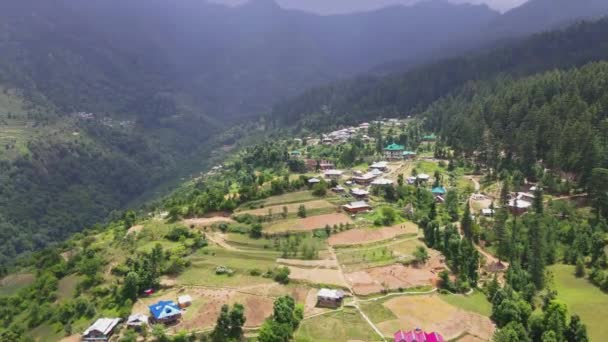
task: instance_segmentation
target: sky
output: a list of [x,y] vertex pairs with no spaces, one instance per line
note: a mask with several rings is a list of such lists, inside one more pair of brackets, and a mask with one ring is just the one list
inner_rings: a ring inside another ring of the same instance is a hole
[[[321,14],[330,14],[366,11],[396,4],[412,4],[418,0],[274,0],[284,8],[290,8],[304,10]],[[492,8],[503,12],[520,5],[528,0],[448,0],[455,3],[472,3],[477,4],[484,3]],[[248,0],[210,0],[210,1],[233,5],[245,2]]]

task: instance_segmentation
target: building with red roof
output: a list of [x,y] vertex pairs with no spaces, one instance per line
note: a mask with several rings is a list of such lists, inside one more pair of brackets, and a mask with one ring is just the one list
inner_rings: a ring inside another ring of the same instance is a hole
[[427,333],[418,328],[412,331],[404,332],[402,329],[394,334],[394,342],[444,342],[444,338],[439,334],[435,332]]

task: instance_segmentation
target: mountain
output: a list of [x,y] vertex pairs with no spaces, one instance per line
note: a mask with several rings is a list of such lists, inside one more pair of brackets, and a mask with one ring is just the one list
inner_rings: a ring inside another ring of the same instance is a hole
[[454,5],[438,1],[351,15],[323,16],[282,9],[270,0],[257,0],[232,8],[197,0],[127,0],[86,1],[74,0],[9,0],[0,2],[0,142],[4,148],[0,150],[0,237],[5,242],[0,248],[0,264],[24,252],[41,248],[103,220],[111,212],[147,195],[155,196],[156,187],[202,170],[209,162],[209,156],[235,140],[231,136],[217,136],[233,123],[268,110],[277,99],[295,95],[307,88],[360,72],[377,63],[424,53],[454,36],[465,35],[499,15],[484,6]]
[[[517,78],[557,68],[569,68],[608,58],[608,45],[604,39],[608,31],[608,18],[593,22],[582,22],[565,29],[543,33],[490,50],[448,59],[414,68],[409,71],[384,75],[365,75],[352,79],[309,90],[302,95],[276,105],[271,116],[276,120],[284,124],[298,122],[302,126],[313,128],[325,127],[332,124],[340,125],[356,120],[367,120],[382,116],[394,116],[420,112],[439,98],[444,97],[473,81],[497,78],[500,74]],[[332,114],[319,121],[319,117],[328,112]]]
[[498,37],[527,35],[532,32],[536,32],[549,30],[565,26],[571,24],[576,21],[586,19],[597,19],[602,16],[608,14],[608,2],[601,0],[529,0],[520,6],[508,11],[493,21],[488,28],[487,35]]

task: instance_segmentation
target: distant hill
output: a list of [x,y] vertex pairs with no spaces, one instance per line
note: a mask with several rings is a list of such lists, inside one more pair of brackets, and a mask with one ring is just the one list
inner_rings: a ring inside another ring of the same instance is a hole
[[608,34],[608,18],[593,22],[582,22],[565,29],[535,35],[529,38],[511,43],[505,46],[482,52],[443,60],[403,72],[397,72],[386,75],[361,76],[354,79],[334,83],[327,86],[312,89],[299,96],[275,106],[272,117],[279,122],[286,124],[300,121],[300,125],[311,127],[325,127],[332,124],[346,124],[354,120],[364,120],[381,116],[389,116],[402,115],[419,112],[438,99],[448,95],[472,81],[494,78],[502,74],[516,78],[556,68],[567,68],[583,65],[590,62],[608,59],[608,42],[604,39]]

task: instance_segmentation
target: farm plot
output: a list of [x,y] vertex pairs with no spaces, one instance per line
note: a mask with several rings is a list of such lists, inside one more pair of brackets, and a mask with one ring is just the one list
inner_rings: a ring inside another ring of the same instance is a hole
[[368,324],[355,309],[349,309],[347,308],[341,311],[330,313],[305,320],[301,323],[300,328],[295,332],[294,340],[298,342],[323,342],[346,341],[378,341],[382,340],[371,328]]
[[437,274],[433,270],[428,267],[422,268],[418,268],[410,266],[404,266],[400,264],[373,268],[345,274],[346,279],[351,283],[353,291],[358,295],[369,295],[382,292],[386,290],[393,291],[400,289],[405,289],[415,287],[431,286],[437,278]]
[[314,200],[319,198],[314,196],[311,191],[302,191],[300,192],[296,192],[288,193],[283,195],[275,196],[270,197],[263,201],[262,202],[265,206],[282,205],[300,202],[305,202]]
[[287,208],[287,214],[296,214],[300,206],[300,205],[304,205],[307,211],[328,209],[330,210],[335,208],[334,205],[325,200],[313,200],[303,203],[293,203],[289,204],[281,205],[268,206],[264,208],[255,209],[251,210],[239,211],[238,214],[247,214],[257,216],[264,216],[270,213],[274,214],[274,215],[283,213],[285,208]]
[[289,219],[270,224],[264,228],[264,231],[270,233],[278,233],[292,231],[296,232],[299,231],[309,231],[325,227],[327,225],[332,226],[342,224],[352,223],[352,220],[346,215],[342,213],[335,213],[333,214],[328,214],[296,219]]
[[444,301],[437,295],[418,295],[416,296],[405,296],[395,297],[381,302],[382,306],[390,311],[397,318],[392,318],[388,315],[374,315],[370,317],[385,336],[391,336],[397,330],[410,327],[419,327],[428,331],[435,331],[441,333],[447,341],[467,334],[482,341],[489,341],[494,333],[494,325],[488,317],[472,312],[463,310],[451,305]]
[[354,229],[332,235],[328,240],[328,243],[333,246],[337,246],[360,245],[373,243],[391,239],[403,235],[416,234],[418,231],[418,226],[408,221],[407,223],[398,225],[392,227],[374,228],[368,228]]
[[330,285],[338,286],[344,288],[348,288],[348,285],[344,279],[343,275],[340,271],[336,269],[316,268],[307,268],[291,266],[287,266],[290,270],[290,274],[289,278],[293,280],[306,282],[311,284]]
[[[349,248],[341,248],[337,249],[337,256],[344,269],[348,272],[363,270],[374,267],[389,265],[397,262],[404,263],[408,263],[414,260],[414,252],[418,246],[425,246],[415,237],[409,236],[398,238],[389,242],[379,244],[375,244],[369,247]],[[428,250],[432,261],[438,258],[439,252],[432,250]]]

